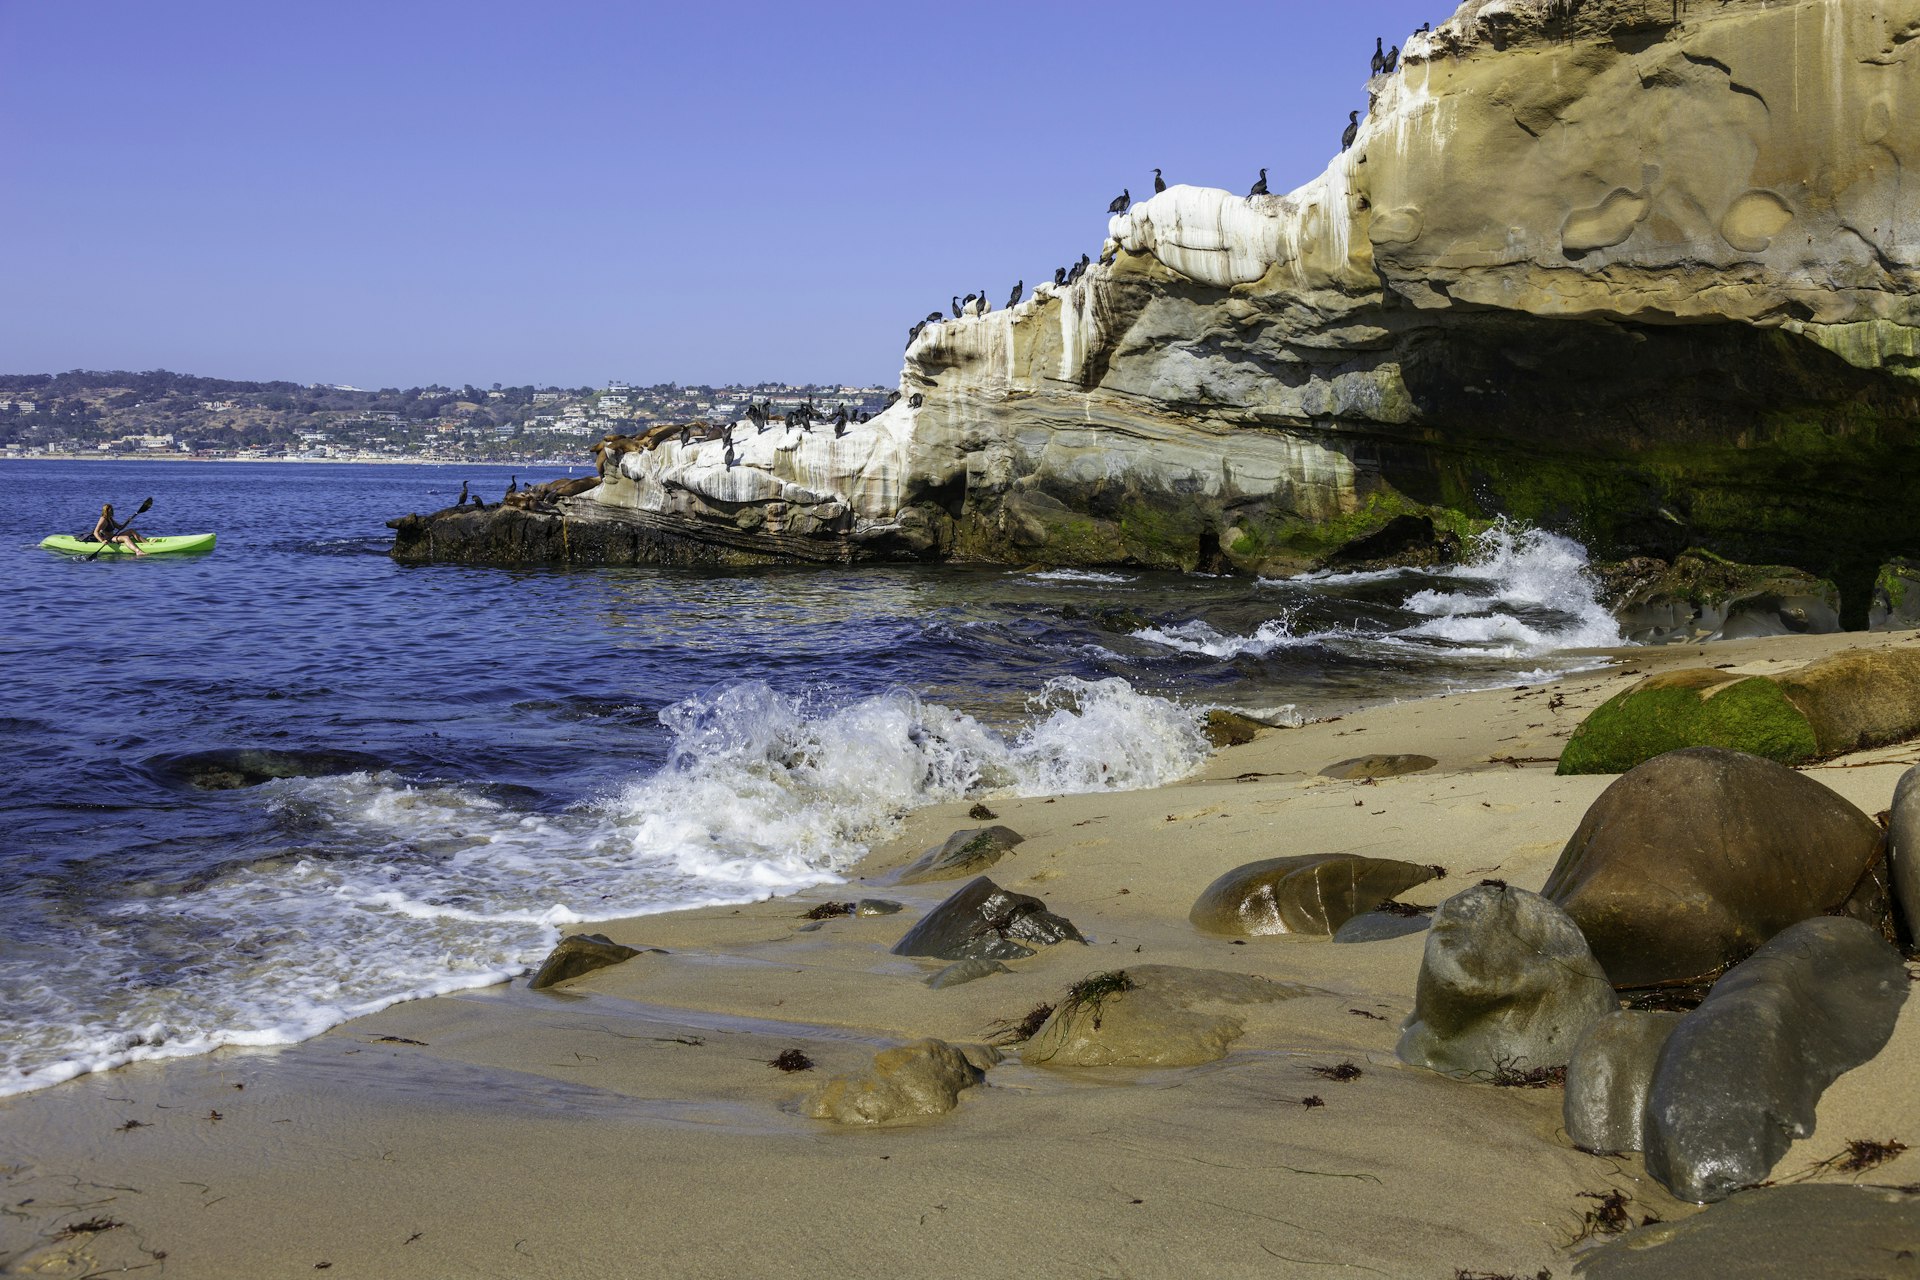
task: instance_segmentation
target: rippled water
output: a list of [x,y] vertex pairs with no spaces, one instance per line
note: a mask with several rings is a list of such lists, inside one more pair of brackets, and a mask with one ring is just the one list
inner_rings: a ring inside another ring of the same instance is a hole
[[[952,568],[566,571],[394,566],[386,519],[448,504],[464,482],[496,498],[512,468],[3,461],[0,748],[13,776],[0,799],[0,999],[11,1024],[0,1050],[0,1094],[123,1060],[296,1039],[403,997],[494,982],[538,958],[566,923],[700,902],[747,900],[832,878],[916,805],[983,792],[1045,793],[1154,785],[1188,773],[1204,756],[1196,709],[1228,704],[1282,717],[1523,678],[1572,662],[1561,649],[1619,642],[1611,620],[1592,602],[1577,545],[1540,533],[1490,535],[1470,567],[1258,581],[1169,574]],[[151,493],[147,533],[218,532],[209,556],[81,561],[37,549],[44,533],[88,528],[102,500],[128,513]]]

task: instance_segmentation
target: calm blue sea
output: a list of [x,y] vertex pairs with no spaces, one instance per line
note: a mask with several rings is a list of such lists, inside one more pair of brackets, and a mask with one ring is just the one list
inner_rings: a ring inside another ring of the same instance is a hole
[[[1393,698],[1534,678],[1581,661],[1565,650],[1619,642],[1611,620],[1593,601],[1578,545],[1545,533],[1502,530],[1483,539],[1469,567],[1260,581],[1167,574],[952,568],[713,571],[400,567],[386,558],[388,518],[449,505],[464,482],[495,500],[506,486],[567,474],[560,468],[4,461],[0,468],[0,755],[8,774],[0,801],[0,1095],[130,1060],[296,1040],[399,999],[496,982],[523,970],[571,923],[705,902],[744,901],[833,879],[914,806],[967,795],[1140,787],[1176,780],[1205,758],[1197,713],[1224,704],[1282,720]],[[105,500],[125,515],[151,495],[145,533],[218,532],[210,555],[83,561],[37,548],[44,534],[87,530]]]

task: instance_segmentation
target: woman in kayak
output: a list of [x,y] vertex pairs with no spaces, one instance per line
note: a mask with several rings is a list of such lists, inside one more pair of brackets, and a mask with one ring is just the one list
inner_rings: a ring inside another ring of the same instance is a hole
[[112,506],[108,503],[102,506],[100,517],[86,541],[123,545],[140,557],[148,554],[141,550],[138,544],[144,540],[143,535],[129,527],[122,528],[117,525]]

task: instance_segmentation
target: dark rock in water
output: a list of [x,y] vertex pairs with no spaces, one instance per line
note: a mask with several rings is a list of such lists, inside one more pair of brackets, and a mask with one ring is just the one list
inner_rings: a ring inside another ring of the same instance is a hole
[[1671,564],[1643,558],[1602,573],[1603,594],[1628,640],[1634,643],[1689,642],[1787,634],[1823,634],[1840,631],[1840,597],[1833,583],[1789,566],[1740,564],[1698,549],[1683,552]]
[[641,953],[640,949],[617,944],[600,934],[580,934],[566,937],[559,942],[529,981],[529,989],[542,989],[621,962]]
[[1431,923],[1430,918],[1422,913],[1403,915],[1378,911],[1369,911],[1351,917],[1334,932],[1332,942],[1346,944],[1382,941],[1407,936],[1427,930]]
[[1087,942],[1069,921],[1048,911],[1041,899],[1004,890],[984,876],[970,882],[928,913],[892,948],[892,954],[954,960],[974,958],[1007,960],[1032,955],[1035,948],[1063,941]]
[[980,959],[967,959],[950,964],[924,980],[925,985],[936,990],[960,985],[999,973],[1011,972],[1008,966],[996,960]]
[[1217,878],[1199,895],[1188,916],[1195,927],[1209,933],[1250,936],[1293,933],[1330,936],[1351,918],[1437,876],[1436,867],[1348,854],[1328,853],[1267,859],[1239,866]]
[[994,865],[1017,845],[1024,842],[1024,837],[1006,826],[957,830],[941,845],[928,851],[895,876],[895,883],[910,884],[955,879],[982,871]]
[[1404,776],[1434,768],[1438,761],[1431,757],[1417,754],[1375,754],[1344,760],[1327,766],[1320,771],[1320,776],[1341,780],[1361,780]]
[[1461,544],[1458,535],[1437,530],[1431,516],[1403,514],[1394,517],[1378,530],[1350,541],[1328,553],[1319,567],[1348,570],[1370,570],[1407,566],[1423,567],[1452,562],[1460,558]]
[[1655,1065],[1662,1048],[1683,1015],[1675,1012],[1622,1011],[1611,1013],[1591,1024],[1576,1044],[1566,1070],[1563,1116],[1568,1136],[1575,1145],[1590,1151],[1631,1152],[1642,1150],[1645,1107]]
[[1218,1060],[1244,1029],[1244,1019],[1225,1009],[1325,993],[1315,988],[1230,972],[1165,965],[1136,965],[1120,971],[1092,975],[1072,987],[1021,1051],[1022,1062],[1050,1066],[1185,1066]]
[[1488,1075],[1505,1066],[1522,1070],[1564,1065],[1585,1029],[1617,1008],[1614,991],[1572,919],[1541,895],[1489,881],[1449,898],[1434,914],[1417,983],[1414,1007],[1396,1049],[1403,1061],[1451,1075]]
[[1888,1187],[1804,1184],[1754,1189],[1680,1221],[1656,1223],[1582,1255],[1573,1269],[1584,1280],[1808,1280],[1812,1277],[1847,1277],[1851,1280],[1911,1280],[1920,1274],[1915,1242],[1920,1239],[1920,1193]]
[[1910,946],[1920,937],[1920,766],[1915,766],[1904,773],[1896,786],[1889,818],[1888,841],[1889,873],[1903,940]]
[[1904,559],[1895,559],[1881,567],[1875,579],[1868,614],[1868,629],[1874,631],[1900,631],[1920,629],[1920,563]]
[[1210,744],[1217,749],[1232,746],[1244,745],[1252,741],[1269,726],[1239,713],[1220,709],[1207,711],[1203,730]]
[[853,914],[862,917],[881,916],[895,914],[903,909],[903,904],[886,899],[862,898],[855,903]]
[[1766,1178],[1793,1140],[1813,1133],[1817,1101],[1833,1079],[1877,1055],[1891,1034],[1910,985],[1899,954],[1871,928],[1848,918],[1825,917],[1803,921],[1785,930],[1721,978],[1705,1001],[1675,1028],[1658,1058],[1647,1103],[1644,1146],[1647,1171],[1681,1199],[1712,1202]]
[[1571,915],[1616,986],[1624,988],[1707,981],[1791,924],[1843,906],[1880,856],[1881,833],[1873,821],[1837,794],[1802,774],[1751,755],[1712,748],[1694,748],[1660,755],[1617,779],[1591,805],[1551,872],[1542,892]]
[[984,1074],[962,1050],[946,1042],[929,1038],[879,1052],[866,1072],[835,1076],[821,1083],[802,1101],[801,1110],[809,1116],[845,1124],[878,1125],[906,1121],[948,1112],[957,1104],[959,1093],[977,1084]]
[[240,789],[283,778],[328,776],[385,769],[385,762],[365,753],[342,750],[297,750],[254,748],[228,748],[189,753],[158,755],[143,762],[151,772],[174,783],[202,790]]

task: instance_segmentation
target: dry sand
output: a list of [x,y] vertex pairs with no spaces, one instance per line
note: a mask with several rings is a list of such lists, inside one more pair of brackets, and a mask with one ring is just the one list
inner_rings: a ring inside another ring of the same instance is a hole
[[[1623,1190],[1636,1217],[1692,1214],[1644,1176],[1638,1158],[1582,1154],[1561,1133],[1559,1090],[1492,1088],[1401,1066],[1392,1051],[1413,993],[1424,935],[1353,946],[1284,936],[1237,943],[1197,933],[1185,919],[1194,897],[1220,872],[1259,857],[1342,850],[1446,865],[1449,877],[1405,896],[1432,903],[1487,876],[1538,889],[1581,814],[1610,778],[1555,778],[1551,761],[1582,714],[1647,670],[1701,664],[1771,672],[1847,646],[1920,643],[1920,638],[1846,634],[1619,652],[1608,669],[1547,684],[1374,708],[1223,751],[1193,780],[1147,792],[989,800],[1026,841],[991,873],[1003,886],[1040,896],[1094,938],[1012,963],[1015,972],[936,992],[919,980],[941,966],[887,954],[909,923],[958,884],[889,887],[886,873],[970,821],[962,804],[915,812],[850,885],[737,909],[697,910],[596,925],[618,942],[664,948],[545,993],[511,985],[397,1006],[295,1047],[124,1068],[0,1102],[0,1264],[8,1275],[205,1277],[732,1276],[1452,1276],[1457,1269],[1567,1275],[1594,1193]],[[1091,973],[1146,962],[1224,969],[1312,985],[1326,994],[1256,1008],[1223,1061],[1168,1070],[1050,1070],[1008,1059],[948,1115],[910,1126],[855,1131],[800,1117],[792,1104],[822,1074],[862,1067],[878,1048],[926,1035],[974,1042]],[[1827,1092],[1815,1134],[1786,1155],[1775,1176],[1795,1176],[1857,1137],[1920,1142],[1920,1014],[1911,1003],[1888,1049]],[[1912,745],[1859,754],[1809,771],[1871,813],[1886,808],[1896,778],[1920,753]],[[1370,752],[1422,752],[1440,761],[1430,772],[1364,785],[1316,777],[1325,764]],[[868,895],[904,901],[907,913],[800,927],[814,902]],[[815,1059],[815,1073],[785,1075],[766,1064],[788,1047]],[[1920,1178],[1920,1153],[1907,1155],[1876,1178]],[[1312,1071],[1347,1060],[1363,1074],[1343,1084]]]

